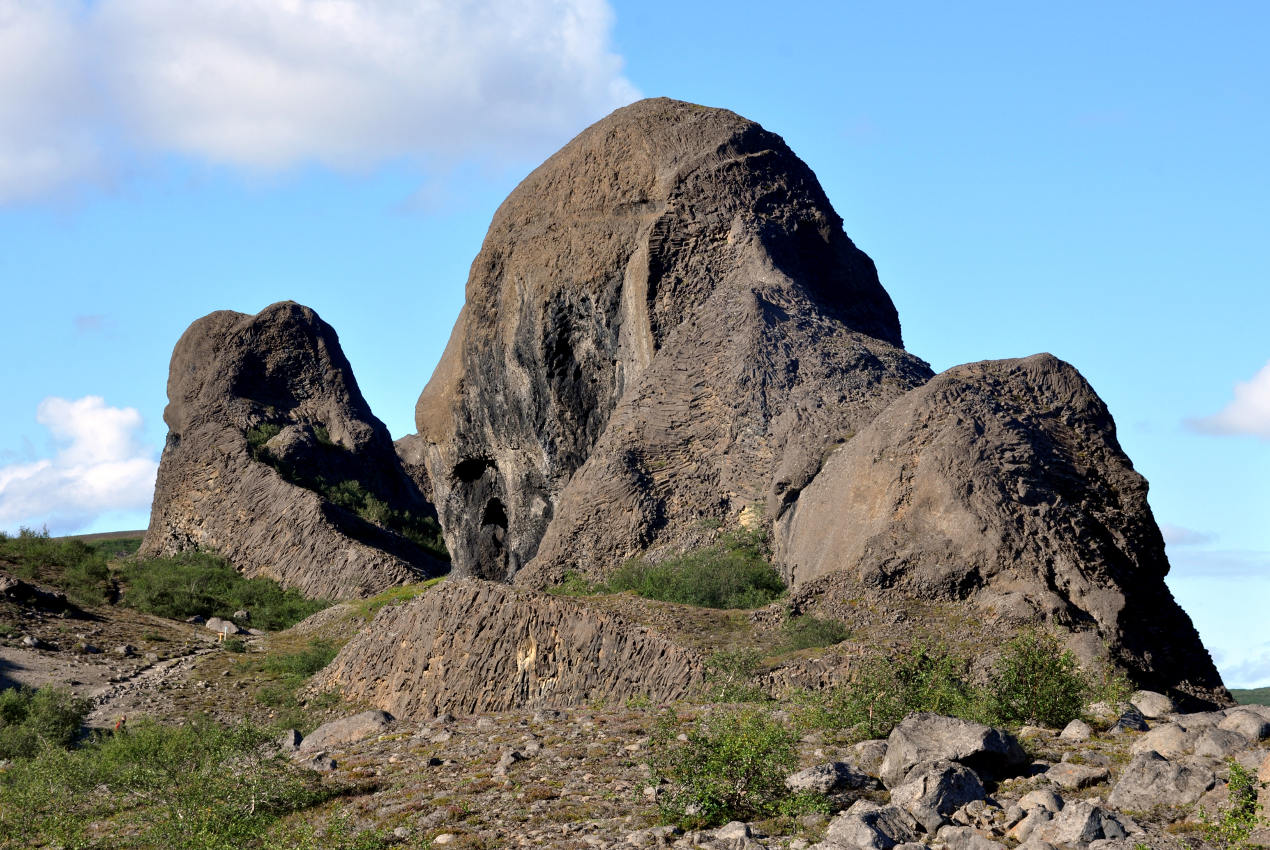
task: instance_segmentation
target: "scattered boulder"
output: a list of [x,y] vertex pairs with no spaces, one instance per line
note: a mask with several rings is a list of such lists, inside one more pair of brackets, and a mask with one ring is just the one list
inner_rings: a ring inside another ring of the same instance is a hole
[[278,746],[284,752],[289,753],[293,753],[299,750],[303,738],[297,729],[290,729],[283,732],[278,739]]
[[691,550],[716,538],[700,521],[706,516],[733,530],[760,521],[756,501],[774,518],[815,474],[827,448],[863,427],[889,400],[930,378],[929,366],[903,350],[898,317],[870,259],[852,243],[814,175],[779,136],[730,111],[659,98],[625,106],[587,129],[528,176],[498,208],[468,280],[466,301],[436,371],[418,399],[415,423],[456,573],[541,588],[558,580],[564,568],[599,574],[634,554]]
[[1124,769],[1107,801],[1115,809],[1146,810],[1158,805],[1177,806],[1193,804],[1216,783],[1216,776],[1211,769],[1197,762],[1170,761],[1152,750],[1135,756]]
[[826,795],[877,787],[879,782],[871,776],[858,772],[848,762],[832,762],[824,764],[816,765],[799,771],[786,778],[785,783],[790,790],[796,792],[812,792]]
[[971,827],[959,826],[945,826],[939,830],[936,838],[950,850],[1005,850],[1005,845],[987,838]]
[[919,822],[928,833],[934,834],[953,812],[972,801],[981,800],[985,797],[984,787],[974,771],[956,762],[941,760],[921,763],[911,769],[901,784],[891,790],[890,802],[905,809]]
[[898,844],[917,841],[919,837],[914,820],[905,810],[895,805],[881,805],[865,800],[858,800],[846,811],[831,821],[826,832],[824,844],[831,848],[847,848],[863,850],[891,850]]
[[1093,731],[1090,725],[1084,721],[1078,718],[1071,721],[1067,724],[1059,734],[1059,738],[1065,741],[1076,743],[1087,741],[1092,736]]
[[1064,805],[1064,800],[1060,795],[1051,789],[1041,788],[1029,792],[1019,799],[1018,804],[1022,810],[1027,811],[1042,809],[1054,814],[1061,811]]
[[229,620],[226,620],[219,617],[212,617],[205,622],[205,628],[214,632],[227,636],[243,634],[243,630],[236,624]]
[[1176,708],[1172,699],[1165,695],[1154,691],[1140,690],[1132,694],[1128,700],[1146,719],[1158,719],[1163,718],[1174,712]]
[[1220,759],[1224,759],[1250,746],[1250,740],[1242,734],[1231,729],[1216,727],[1203,730],[1194,741],[1193,749],[1194,755]]
[[314,690],[338,689],[348,698],[376,705],[404,718],[427,718],[441,712],[474,713],[521,707],[563,707],[601,698],[613,701],[645,696],[659,701],[683,698],[705,679],[701,656],[621,617],[586,606],[579,601],[477,580],[450,581],[405,604],[385,607],[312,681]]
[[819,600],[865,596],[882,606],[899,596],[965,603],[988,623],[1086,623],[1091,631],[1078,642],[1082,652],[1108,652],[1136,680],[1198,708],[1229,704],[1230,697],[1190,620],[1163,582],[1169,568],[1162,537],[1147,502],[1147,484],[1121,449],[1110,412],[1074,367],[1046,353],[1021,359],[979,362],[954,367],[897,399],[834,453],[776,523],[776,556],[794,589],[790,603],[799,610]]
[[1153,751],[1168,759],[1176,759],[1193,751],[1194,745],[1202,729],[1189,730],[1179,723],[1171,723],[1158,726],[1148,731],[1131,745],[1130,751],[1133,755]]
[[331,721],[321,725],[301,741],[298,748],[299,752],[306,753],[346,745],[383,733],[390,727],[394,719],[393,715],[381,710],[368,710],[358,714]]
[[1126,838],[1129,834],[1129,830],[1120,818],[1094,801],[1080,800],[1067,805],[1048,822],[1039,826],[1032,835],[1051,844],[1073,847],[1083,846],[1095,840]]
[[1130,707],[1121,714],[1109,731],[1109,734],[1117,734],[1128,731],[1135,732],[1146,732],[1150,728],[1142,714],[1136,708]]
[[886,787],[894,789],[905,780],[910,770],[919,763],[943,760],[959,762],[979,772],[998,777],[1009,775],[1028,763],[1028,758],[1016,739],[1008,732],[971,721],[929,713],[911,714],[895,726],[887,740],[887,752],[881,766],[880,776]]
[[1222,730],[1230,730],[1238,733],[1251,742],[1261,742],[1270,736],[1270,718],[1254,710],[1248,709],[1235,709],[1228,712],[1225,718],[1218,723],[1218,728]]
[[386,427],[368,410],[334,330],[313,311],[291,301],[270,305],[255,316],[220,310],[193,323],[174,348],[168,382],[169,403],[164,414],[169,430],[159,469],[149,527],[140,550],[143,556],[172,555],[189,549],[206,549],[222,555],[248,577],[267,576],[313,597],[367,596],[391,585],[439,574],[447,567],[397,531],[331,501],[320,491],[321,481],[340,486],[369,505],[372,497],[398,517],[435,515],[429,503],[402,469]]
[[1107,767],[1103,767],[1066,762],[1062,762],[1051,767],[1045,774],[1046,778],[1057,786],[1065,790],[1072,791],[1082,789],[1107,780],[1111,774]]

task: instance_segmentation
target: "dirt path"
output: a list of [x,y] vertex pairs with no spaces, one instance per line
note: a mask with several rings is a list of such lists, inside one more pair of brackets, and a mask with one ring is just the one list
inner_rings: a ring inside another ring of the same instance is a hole
[[120,717],[144,714],[166,714],[162,709],[163,702],[172,702],[165,692],[172,686],[183,682],[201,657],[220,651],[215,644],[194,649],[188,654],[155,663],[136,672],[132,676],[118,677],[89,695],[95,705],[84,723],[89,727],[113,727]]

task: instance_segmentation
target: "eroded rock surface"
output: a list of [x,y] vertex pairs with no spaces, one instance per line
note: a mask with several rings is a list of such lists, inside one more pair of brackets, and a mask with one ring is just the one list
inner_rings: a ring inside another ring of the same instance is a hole
[[438,369],[418,400],[416,422],[456,574],[506,580],[531,565],[517,581],[540,587],[568,568],[600,572],[632,554],[691,548],[709,540],[702,518],[735,525],[759,504],[773,517],[815,475],[827,448],[861,428],[891,399],[930,378],[928,365],[903,351],[897,314],[868,257],[849,240],[815,177],[778,136],[731,112],[657,98],[621,109],[586,130],[531,174],[500,206],[469,276],[466,302]]
[[318,481],[355,489],[389,510],[421,519],[434,512],[401,466],[386,428],[369,410],[332,328],[307,307],[283,301],[253,316],[229,311],[215,312],[193,323],[176,345],[171,362],[165,418],[169,431],[159,470],[150,523],[141,551],[143,555],[167,555],[198,548],[216,551],[248,576],[267,576],[314,597],[347,597],[369,594],[398,583],[444,572],[446,566],[385,523],[373,523],[318,493]]
[[1188,616],[1177,605],[1163,580],[1169,567],[1160,533],[1147,502],[1147,485],[1120,447],[1108,408],[1074,367],[1045,354],[1014,360],[988,361],[955,367],[895,401],[827,460],[823,469],[778,523],[778,558],[794,586],[805,585],[804,599],[826,594],[912,597],[970,602],[987,621],[1050,622],[1089,636],[1088,645],[1109,644],[1113,659],[1124,665],[1138,683],[1191,703],[1229,703],[1229,697]]
[[479,580],[451,580],[406,604],[386,607],[313,681],[315,690],[338,688],[347,698],[373,704],[399,717],[430,717],[442,712],[469,713],[524,707],[557,707],[577,705],[597,699],[620,702],[635,696],[667,701],[685,697],[704,681],[701,657],[615,615],[589,609],[577,601]]

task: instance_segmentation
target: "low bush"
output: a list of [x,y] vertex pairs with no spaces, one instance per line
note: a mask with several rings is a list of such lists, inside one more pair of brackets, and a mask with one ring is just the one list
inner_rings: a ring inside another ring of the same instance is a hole
[[68,748],[78,736],[92,704],[87,700],[76,697],[66,689],[46,687],[35,690],[24,686],[0,691],[0,759],[30,758],[47,746]]
[[655,563],[640,559],[628,561],[611,575],[605,585],[607,592],[631,591],[646,598],[710,608],[729,609],[761,607],[781,597],[785,591],[785,584],[768,560],[770,555],[765,534],[757,531],[740,531],[723,535],[718,543],[706,548]]
[[754,683],[754,676],[762,659],[757,651],[748,649],[717,651],[706,660],[705,698],[715,702],[764,702],[772,700],[770,695]]
[[157,558],[123,564],[120,574],[126,588],[122,600],[123,605],[160,616],[181,619],[194,615],[231,617],[236,610],[245,609],[250,613],[253,626],[269,630],[285,629],[308,616],[329,606],[329,601],[308,599],[295,590],[284,590],[275,582],[266,578],[245,579],[231,564],[214,555],[194,552],[167,558]]
[[862,660],[848,683],[820,691],[795,693],[793,697],[800,722],[806,727],[841,732],[856,740],[885,737],[896,724],[911,712],[926,711],[972,719],[980,719],[980,694],[967,682],[967,659],[943,646],[916,644],[905,653],[892,659],[878,654]]
[[823,619],[808,615],[804,615],[787,619],[782,627],[783,637],[780,649],[790,651],[831,646],[847,639],[851,635],[845,625],[839,621]]
[[15,537],[0,532],[0,557],[8,570],[19,577],[51,585],[65,592],[70,600],[80,605],[100,605],[109,601],[111,595],[110,574],[107,564],[109,559],[99,544],[92,544],[78,539],[50,537],[46,529],[39,532],[23,527]]
[[1260,783],[1255,774],[1233,759],[1228,759],[1226,763],[1228,771],[1228,799],[1214,815],[1201,808],[1200,813],[1203,834],[1209,843],[1223,850],[1247,850],[1253,846],[1249,840],[1253,832],[1262,825],[1263,820],[1258,813],[1258,800]]
[[1034,630],[1021,633],[1008,643],[994,668],[987,691],[987,707],[990,718],[995,722],[1007,725],[1036,724],[1058,728],[1063,726],[1080,715],[1090,688],[1090,680],[1080,671],[1077,661],[1070,651],[1064,650],[1058,638],[1051,634]]
[[784,784],[785,777],[798,767],[797,732],[762,709],[748,708],[736,711],[721,712],[699,722],[683,742],[677,741],[678,728],[666,721],[653,737],[652,764],[655,778],[665,782],[668,788],[659,803],[663,819],[688,828],[712,827],[733,820],[750,820],[824,806],[823,799],[791,794]]

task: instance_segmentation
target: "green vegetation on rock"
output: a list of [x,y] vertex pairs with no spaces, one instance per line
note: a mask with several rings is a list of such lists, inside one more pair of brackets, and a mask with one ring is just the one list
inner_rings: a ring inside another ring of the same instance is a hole
[[567,573],[562,582],[549,590],[558,595],[587,595],[628,591],[645,598],[668,602],[719,609],[751,609],[761,607],[781,597],[786,589],[784,582],[769,562],[770,554],[766,533],[759,530],[742,530],[725,534],[713,545],[654,563],[644,559],[626,561],[603,582],[592,583],[575,573]]
[[62,590],[71,601],[79,605],[99,605],[109,601],[111,593],[110,574],[107,564],[114,552],[126,547],[127,541],[114,540],[92,543],[72,538],[51,538],[47,532],[22,528],[16,537],[0,531],[0,566],[20,578],[45,583]]
[[181,619],[196,615],[230,618],[236,610],[243,609],[250,613],[253,626],[268,630],[283,629],[330,605],[329,601],[308,599],[295,590],[284,590],[273,580],[265,578],[245,578],[229,563],[210,553],[190,552],[167,558],[156,558],[124,563],[119,572],[126,587],[122,600],[123,605],[160,616]]
[[0,690],[0,759],[30,758],[47,746],[66,748],[76,739],[90,707],[90,701],[76,697],[65,689],[47,687],[34,690],[26,686]]

